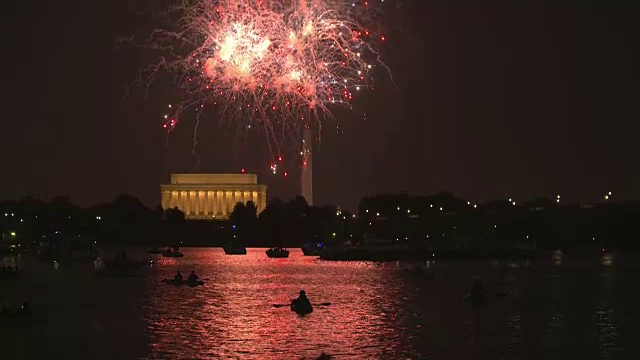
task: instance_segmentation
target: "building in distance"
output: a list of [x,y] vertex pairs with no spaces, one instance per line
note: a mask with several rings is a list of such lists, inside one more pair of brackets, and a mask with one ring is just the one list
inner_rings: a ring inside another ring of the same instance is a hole
[[266,194],[268,186],[258,184],[257,174],[171,174],[171,183],[161,185],[161,204],[164,209],[177,208],[184,212],[185,218],[193,220],[197,219],[202,220],[227,219],[233,210],[235,204],[239,202],[246,203],[250,201],[254,202],[259,214],[265,208],[267,200]]

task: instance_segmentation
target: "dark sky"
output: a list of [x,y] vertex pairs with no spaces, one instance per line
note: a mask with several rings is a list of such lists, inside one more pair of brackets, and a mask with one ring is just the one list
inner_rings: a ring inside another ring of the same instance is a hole
[[[483,1],[405,0],[391,18],[384,58],[392,70],[397,89],[380,74],[375,91],[358,98],[359,111],[367,113],[367,119],[336,112],[343,133],[338,135],[327,126],[314,165],[315,203],[333,203],[352,210],[362,196],[379,192],[407,191],[413,194],[429,194],[444,190],[474,201],[512,197],[518,200],[560,194],[565,201],[594,201],[610,190],[617,199],[640,199],[640,148],[637,141],[640,131],[639,51],[640,5],[638,1]],[[147,60],[135,49],[116,49],[116,39],[146,25],[147,17],[135,14],[146,1],[26,0],[3,5],[3,118],[0,141],[3,156],[0,198],[17,198],[29,191],[35,194],[68,195],[81,206],[112,200],[119,193],[132,193],[150,206],[159,204],[159,184],[168,181],[170,172],[195,172],[196,161],[191,152],[193,123],[184,121],[168,142],[161,126],[161,116],[173,90],[169,82],[157,84],[146,101],[138,88],[125,100],[125,90]],[[252,141],[235,146],[230,130],[218,127],[214,116],[203,122],[199,136],[200,171],[211,172],[239,171],[244,166],[269,186],[269,196],[289,198],[299,191],[296,174],[286,178],[271,175],[264,141]]]

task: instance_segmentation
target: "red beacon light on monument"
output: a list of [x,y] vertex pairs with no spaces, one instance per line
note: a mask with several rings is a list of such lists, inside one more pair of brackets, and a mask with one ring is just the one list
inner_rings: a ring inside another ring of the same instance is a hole
[[245,174],[243,173],[245,173],[245,169],[243,167],[241,170],[241,173]]

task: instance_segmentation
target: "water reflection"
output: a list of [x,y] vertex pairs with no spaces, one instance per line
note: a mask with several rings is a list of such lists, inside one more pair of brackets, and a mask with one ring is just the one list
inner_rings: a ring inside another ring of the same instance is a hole
[[[411,264],[411,269],[423,269],[409,276],[401,264],[323,262],[293,249],[289,259],[268,259],[262,249],[250,249],[247,256],[225,256],[221,249],[184,249],[185,257],[180,259],[156,257],[157,264],[143,269],[144,279],[99,278],[94,276],[92,263],[83,266],[65,263],[55,271],[51,263],[20,263],[24,279],[6,286],[0,300],[18,304],[26,298],[47,317],[20,335],[12,335],[23,359],[58,355],[68,358],[210,358],[281,359],[315,358],[323,352],[335,355],[340,359],[426,359],[496,359],[633,358],[636,340],[632,323],[640,318],[637,294],[629,290],[639,281],[637,267],[623,264],[616,253],[605,253],[587,262],[576,261],[570,254],[554,254],[538,262],[438,262]],[[315,308],[311,316],[299,317],[286,308],[274,308],[271,304],[286,304],[303,288],[313,303],[331,302],[332,306]],[[488,306],[472,309],[463,298],[476,279],[481,280],[492,298]],[[177,269],[186,274],[194,269],[206,283],[197,288],[168,286],[161,279],[173,277]],[[87,346],[70,347],[50,340],[57,337],[73,338]],[[149,258],[145,249],[139,254],[127,251],[133,259]]]
[[619,326],[620,320],[619,316],[616,312],[614,302],[616,297],[615,294],[616,279],[614,271],[614,261],[616,254],[613,252],[602,252],[601,261],[602,266],[600,270],[601,276],[601,282],[599,302],[595,310],[593,318],[597,328],[597,332],[596,339],[600,353],[605,355],[612,356],[617,353],[618,349],[617,343],[619,334]]
[[[347,358],[360,358],[364,354],[386,357],[401,353],[398,330],[394,328],[402,299],[398,284],[385,279],[385,271],[371,271],[379,266],[368,263],[351,263],[346,269],[344,264],[324,263],[293,251],[288,259],[265,259],[264,250],[250,248],[247,257],[228,257],[223,255],[216,249],[200,254],[190,254],[182,264],[167,264],[149,278],[150,283],[159,283],[162,278],[169,277],[179,268],[184,271],[195,269],[206,282],[205,286],[196,289],[168,286],[151,286],[145,310],[152,341],[152,357],[170,357],[205,358],[212,355],[211,349],[221,356],[252,358],[316,357],[323,351]],[[310,316],[300,317],[291,312],[287,307],[275,308],[271,304],[287,304],[303,288],[313,303],[332,302],[330,307],[316,307]]]

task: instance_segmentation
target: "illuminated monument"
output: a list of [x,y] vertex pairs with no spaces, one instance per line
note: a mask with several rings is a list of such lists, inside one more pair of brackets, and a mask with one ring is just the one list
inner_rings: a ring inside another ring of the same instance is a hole
[[301,176],[302,194],[309,206],[313,205],[312,175],[312,136],[311,131],[307,126],[304,130],[303,145],[304,162]]
[[161,206],[165,209],[176,207],[183,211],[187,219],[227,219],[237,202],[247,203],[249,200],[254,202],[259,213],[266,207],[266,198],[267,186],[258,184],[257,175],[253,174],[171,174],[171,184],[161,185]]

